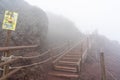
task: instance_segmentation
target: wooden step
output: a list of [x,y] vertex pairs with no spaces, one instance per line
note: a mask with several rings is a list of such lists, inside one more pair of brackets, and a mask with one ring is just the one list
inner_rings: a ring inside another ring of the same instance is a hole
[[66,59],[64,58],[59,61],[67,61],[74,62],[78,62],[80,60],[78,59]]
[[64,66],[68,66],[77,67],[78,66],[77,62],[71,62],[65,61],[61,61],[55,64],[57,65]]
[[65,56],[61,59],[66,59],[64,58],[69,59],[77,59],[77,60],[81,58],[79,57],[74,56],[76,57],[66,56]]
[[81,53],[76,53],[72,52],[74,53],[69,53],[67,54],[77,55],[81,55]]
[[82,51],[78,50],[80,51],[73,50],[75,51],[71,51],[68,53],[80,53]]
[[50,71],[48,74],[52,76],[60,77],[71,78],[79,78],[79,75],[75,73],[62,72],[58,71]]
[[73,65],[77,65],[78,62],[74,62],[66,61],[59,61],[58,63],[66,64]]
[[68,55],[68,54],[63,57],[69,57],[80,58],[80,55]]
[[79,58],[76,58],[72,57],[74,58],[68,57],[64,57],[61,59],[70,60],[79,60]]
[[64,55],[67,56],[79,56],[81,55],[69,54]]
[[68,64],[62,63],[58,63],[55,65],[64,66],[73,67],[77,67],[79,65],[75,64],[74,65],[72,64]]
[[76,56],[80,56],[82,54],[68,54],[66,55]]
[[75,67],[62,66],[54,65],[55,70],[65,71],[70,72],[77,72],[77,68]]

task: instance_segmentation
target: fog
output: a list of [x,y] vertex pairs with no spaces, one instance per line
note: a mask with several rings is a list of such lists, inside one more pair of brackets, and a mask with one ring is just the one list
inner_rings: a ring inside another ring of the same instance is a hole
[[120,22],[120,15],[119,17],[120,11],[119,12],[120,6],[120,1],[118,0],[25,0],[28,2],[33,5],[41,8],[45,11],[54,13],[60,15],[66,16],[68,19],[72,20],[79,29],[82,32],[86,33],[90,33],[94,31],[94,30],[98,30],[99,33],[104,35],[108,37],[108,38],[112,40],[116,40],[120,42],[120,38],[119,36],[120,32],[119,31],[120,25],[119,20]]
[[[120,44],[119,29],[120,14],[119,7],[120,9],[119,1],[115,0],[113,1],[109,0],[0,0],[0,26],[4,25],[11,28],[14,21],[14,17],[13,12],[17,12],[19,14],[15,31],[11,31],[11,35],[8,31],[6,36],[6,30],[4,30],[0,27],[0,56],[1,61],[0,64],[0,80],[58,80],[102,80],[102,78],[106,80],[119,80],[120,78],[119,73],[120,75]],[[7,10],[11,12],[7,13],[4,19],[4,12]],[[2,24],[3,19],[6,21]],[[112,41],[116,39],[118,41]],[[32,44],[34,46],[28,46]]]

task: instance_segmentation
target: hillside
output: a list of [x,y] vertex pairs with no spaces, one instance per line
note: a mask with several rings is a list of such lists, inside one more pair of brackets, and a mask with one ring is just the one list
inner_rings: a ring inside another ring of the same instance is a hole
[[48,35],[48,39],[49,43],[55,44],[68,43],[66,42],[74,43],[78,42],[83,36],[83,34],[78,30],[76,26],[72,21],[65,17],[61,15],[58,15],[47,12],[47,14],[49,22]]
[[[44,47],[46,42],[46,38],[48,27],[48,20],[45,12],[39,8],[38,8],[34,6],[29,5],[28,3],[23,0],[0,0],[0,25],[2,25],[2,23],[4,15],[5,10],[13,11],[18,13],[19,15],[17,23],[17,26],[16,31],[14,31],[12,32],[11,43],[10,45],[24,45],[36,44],[40,45],[38,46],[42,48]],[[1,37],[0,41],[0,45],[2,46],[4,45],[3,42],[5,42],[6,30],[2,30],[1,26],[0,28],[0,39]]]

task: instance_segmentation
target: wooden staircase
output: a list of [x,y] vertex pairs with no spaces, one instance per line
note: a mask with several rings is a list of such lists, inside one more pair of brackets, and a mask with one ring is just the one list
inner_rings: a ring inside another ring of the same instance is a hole
[[49,72],[48,74],[54,76],[68,78],[74,78],[78,79],[79,77],[80,67],[81,59],[81,55],[82,55],[79,50],[78,52],[74,51],[77,53],[75,53],[71,52],[73,53],[69,52],[67,53],[58,60],[55,62],[53,62],[53,67],[54,71]]
[[[65,52],[65,53],[60,56],[55,60],[53,62],[53,70],[48,73],[50,76],[56,76],[60,78],[62,77],[65,78],[69,78],[75,80],[77,79],[78,80],[80,79],[81,63],[84,63],[85,60],[87,55],[88,49],[92,48],[91,47],[90,43],[88,42],[88,38],[85,40],[83,40],[79,43],[75,45],[71,48]],[[62,78],[61,80],[63,80]]]

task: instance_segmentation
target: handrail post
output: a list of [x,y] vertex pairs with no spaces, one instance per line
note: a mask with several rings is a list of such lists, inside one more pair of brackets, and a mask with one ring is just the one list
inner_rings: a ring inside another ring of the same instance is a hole
[[[11,30],[8,30],[7,33],[5,45],[7,47],[9,45],[10,41],[11,34]],[[9,71],[9,66],[8,65],[4,65],[3,68],[3,76],[5,76]],[[5,51],[4,53],[4,57],[9,57],[10,55],[10,51]]]
[[101,80],[106,80],[106,75],[105,64],[104,57],[104,53],[102,52],[100,53],[100,57],[101,69]]

